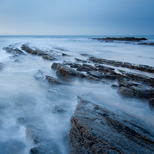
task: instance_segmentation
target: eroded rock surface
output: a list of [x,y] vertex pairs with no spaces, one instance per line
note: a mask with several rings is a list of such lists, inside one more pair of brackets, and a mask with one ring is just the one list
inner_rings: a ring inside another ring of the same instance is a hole
[[144,153],[154,153],[154,137],[137,123],[136,121],[134,124],[133,119],[131,122],[127,121],[124,117],[119,116],[116,114],[110,111],[105,108],[99,106],[85,100],[81,99],[79,103],[76,108],[74,115],[71,119],[71,125],[70,138],[72,147],[71,154],[100,154],[104,153],[113,154],[126,154],[133,153],[137,154]]
[[47,76],[46,74],[46,78],[50,83],[57,84],[63,84],[63,82],[58,79],[51,76]]
[[10,46],[9,47],[5,47],[2,49],[8,52],[8,53],[12,53],[14,56],[25,55],[25,53],[17,48],[14,48]]

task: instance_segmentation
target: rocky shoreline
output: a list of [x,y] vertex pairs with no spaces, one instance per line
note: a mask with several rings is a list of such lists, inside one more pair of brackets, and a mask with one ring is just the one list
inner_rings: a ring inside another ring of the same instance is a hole
[[[140,126],[140,123],[134,123],[138,120],[133,118],[133,121],[129,121],[126,119],[132,119],[130,116],[126,115],[122,117],[116,113],[108,110],[96,104],[83,99],[82,97],[78,97],[79,101],[75,111],[74,115],[71,119],[71,123],[70,138],[72,148],[71,149],[71,154],[78,154],[113,153],[139,153],[154,153],[154,136],[149,132]],[[121,70],[118,73],[114,68],[109,66],[121,67],[138,70],[146,72],[154,73],[154,67],[146,65],[139,64],[139,65],[126,62],[105,59],[87,55],[88,54],[80,54],[87,57],[86,61],[75,57],[75,62],[64,61],[60,63],[55,62],[55,61],[68,55],[64,53],[55,52],[51,50],[47,51],[41,50],[37,48],[33,48],[26,44],[22,44],[21,49],[11,47],[11,46],[3,48],[6,51],[14,56],[27,55],[23,52],[34,55],[42,56],[42,58],[48,60],[53,61],[51,68],[56,71],[57,78],[47,75],[44,76],[40,69],[34,77],[38,80],[42,80],[44,77],[50,84],[61,85],[68,84],[67,78],[78,78],[91,81],[102,83],[102,85],[108,81],[110,86],[117,88],[117,93],[126,97],[143,98],[149,100],[149,104],[153,106],[154,104],[154,78],[140,74],[125,71]],[[56,145],[54,147],[54,142],[50,140],[49,136],[39,136],[39,130],[33,126],[33,119],[19,118],[18,121],[22,124],[26,126],[26,131],[27,135],[31,138],[36,147],[32,148],[30,152],[32,154],[50,154],[54,153],[49,150],[46,145],[49,145],[53,151],[57,151]],[[130,38],[109,38],[95,39],[100,40],[109,40],[132,41],[136,41],[147,40],[144,38]],[[111,85],[110,81],[115,81],[116,84]],[[0,62],[0,69],[2,68],[2,64]],[[110,66],[102,65],[106,64]]]
[[104,38],[88,38],[91,39],[103,42],[109,42],[110,43],[116,41],[116,42],[120,42],[131,43],[131,42],[139,45],[147,45],[154,46],[154,42],[146,43],[148,42],[140,42],[143,41],[147,41],[147,38],[141,37],[143,38],[129,37],[117,37],[119,38],[115,37],[108,37]]

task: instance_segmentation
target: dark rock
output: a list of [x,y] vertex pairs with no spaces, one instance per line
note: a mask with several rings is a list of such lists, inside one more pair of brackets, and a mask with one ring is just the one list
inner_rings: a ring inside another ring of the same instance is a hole
[[74,115],[71,119],[71,123],[70,138],[72,147],[71,152],[71,154],[101,154],[105,153],[110,154],[116,154],[133,153],[137,154],[144,153],[153,153],[154,151],[154,137],[148,132],[141,127],[139,123],[135,122],[130,122],[125,119],[126,115],[122,117],[117,115],[114,113],[108,110],[107,109],[94,104],[88,101],[84,100],[81,99],[79,103],[76,108]]
[[81,64],[73,63],[69,65],[71,66],[69,67],[73,68],[77,68],[81,67]]
[[60,68],[62,66],[64,66],[60,63],[53,63],[51,67],[52,69],[56,70]]
[[117,88],[120,87],[116,84],[112,84],[111,87],[113,88]]
[[128,95],[124,93],[126,92],[126,88],[125,90],[126,87],[128,91],[129,88],[129,91],[133,91],[133,96],[144,98],[149,98],[154,97],[154,88],[153,88],[150,86],[136,82],[129,81],[125,81],[121,83],[120,82],[120,86],[119,93],[121,94]]
[[75,60],[80,62],[87,63],[87,61],[86,60],[82,60],[77,58],[75,58]]
[[50,83],[57,84],[64,84],[59,80],[50,76],[46,76],[46,78]]
[[149,103],[149,104],[154,106],[154,98],[150,98]]
[[52,55],[45,55],[41,58],[48,60],[55,60],[56,58]]
[[140,45],[150,45],[154,46],[154,43],[152,42],[150,43],[137,43]]
[[102,78],[103,76],[103,74],[101,72],[97,71],[90,71],[86,73],[89,74],[92,76],[93,76],[97,78]]
[[77,69],[79,71],[83,71],[87,72],[90,71],[97,70],[94,66],[86,64],[84,64],[80,65]]
[[77,76],[77,71],[73,69],[66,66],[62,66],[58,68],[56,73],[59,75],[64,76]]
[[79,54],[82,56],[86,56],[87,57],[91,55],[87,54],[83,53],[85,54]]
[[114,37],[108,37],[104,38],[91,38],[99,41],[137,41],[148,40],[146,38],[142,37],[142,38],[128,37],[122,37],[118,38]]
[[100,79],[90,75],[89,75],[84,78],[96,81],[100,81]]
[[[96,63],[105,64],[111,65],[117,67],[123,67],[137,70],[141,70],[142,71],[154,73],[154,67],[146,65],[144,65],[138,64],[140,65],[130,63],[128,62],[123,62],[114,60],[110,60],[99,58],[98,58],[91,56],[88,60]],[[100,64],[100,66],[98,65],[94,65],[97,66],[99,69],[99,67],[103,69],[104,69]]]
[[62,56],[69,56],[67,54],[63,53],[62,52]]
[[61,114],[67,112],[65,110],[58,106],[55,106],[54,108],[54,112],[57,113]]
[[26,54],[24,53],[20,50],[18,48],[14,48],[10,46],[8,47],[4,47],[3,49],[9,53],[11,53],[15,56],[24,55]]
[[33,49],[28,46],[29,45],[23,44],[21,47],[21,49],[27,52],[28,53],[41,56],[47,55],[48,54],[44,51],[37,49]]
[[131,96],[129,97],[135,96],[135,92],[133,90],[126,87],[120,87],[118,91],[118,93],[126,96]]
[[109,74],[111,73],[106,73],[106,75],[105,73],[103,77],[107,79],[114,80],[118,77],[115,75]]

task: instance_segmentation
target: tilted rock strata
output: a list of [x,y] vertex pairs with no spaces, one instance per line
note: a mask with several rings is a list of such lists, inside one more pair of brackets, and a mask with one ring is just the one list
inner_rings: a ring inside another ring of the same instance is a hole
[[96,63],[105,64],[111,65],[117,67],[123,67],[137,70],[141,70],[142,71],[154,73],[154,67],[146,65],[144,65],[138,64],[140,65],[129,63],[130,62],[125,62],[113,60],[109,60],[101,58],[93,57],[94,56],[90,57],[89,56],[89,60]]
[[154,151],[154,137],[148,132],[135,123],[131,122],[129,122],[125,119],[106,109],[94,104],[84,100],[81,100],[77,106],[74,115],[71,119],[71,123],[70,138],[72,147],[71,152],[71,154],[100,154],[104,153],[113,154],[117,154],[118,153],[123,154],[136,153],[134,154],[147,153],[153,153]]

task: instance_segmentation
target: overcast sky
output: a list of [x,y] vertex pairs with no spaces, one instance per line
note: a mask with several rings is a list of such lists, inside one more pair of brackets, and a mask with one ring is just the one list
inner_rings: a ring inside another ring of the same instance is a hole
[[57,35],[154,35],[154,0],[0,0],[0,35]]

